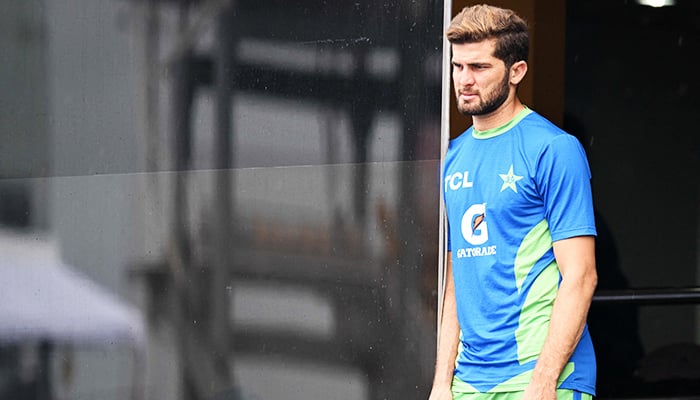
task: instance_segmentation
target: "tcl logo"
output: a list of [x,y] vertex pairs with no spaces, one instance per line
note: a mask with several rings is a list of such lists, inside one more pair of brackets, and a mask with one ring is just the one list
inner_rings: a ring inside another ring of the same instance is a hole
[[469,188],[473,187],[473,183],[468,178],[469,174],[468,170],[463,172],[456,172],[452,174],[445,177],[445,184],[444,182],[445,189],[446,193],[449,187],[450,190],[458,190],[462,188]]

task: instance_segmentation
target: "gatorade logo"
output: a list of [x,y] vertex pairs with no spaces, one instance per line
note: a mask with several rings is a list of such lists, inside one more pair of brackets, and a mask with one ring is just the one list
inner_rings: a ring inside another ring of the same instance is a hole
[[486,220],[486,216],[485,203],[481,204],[474,204],[466,211],[462,219],[461,228],[464,239],[469,243],[476,246],[484,244],[488,241],[488,226]]
[[488,227],[486,215],[486,203],[482,204],[473,204],[465,213],[461,222],[461,228],[462,234],[465,240],[474,247],[462,248],[456,250],[457,258],[464,258],[493,256],[497,254],[497,245],[485,246],[481,246],[488,241]]

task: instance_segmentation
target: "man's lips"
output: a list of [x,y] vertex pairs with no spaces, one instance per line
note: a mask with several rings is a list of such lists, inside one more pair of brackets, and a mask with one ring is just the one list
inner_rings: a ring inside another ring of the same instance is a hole
[[459,92],[459,98],[464,100],[468,101],[477,97],[478,96],[476,93],[466,92]]

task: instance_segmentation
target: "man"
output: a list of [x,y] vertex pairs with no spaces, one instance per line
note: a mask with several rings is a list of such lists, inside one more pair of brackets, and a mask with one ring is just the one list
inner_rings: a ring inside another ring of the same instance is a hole
[[543,400],[564,399],[590,399],[595,393],[595,357],[586,326],[586,318],[597,280],[594,251],[595,228],[590,183],[590,173],[584,151],[577,140],[522,104],[517,95],[517,87],[526,74],[529,43],[526,23],[512,11],[485,5],[464,8],[453,20],[446,33],[452,48],[453,79],[459,112],[472,117],[473,126],[449,143],[444,172],[445,200],[449,229],[446,284],[435,374],[430,400],[455,399]]

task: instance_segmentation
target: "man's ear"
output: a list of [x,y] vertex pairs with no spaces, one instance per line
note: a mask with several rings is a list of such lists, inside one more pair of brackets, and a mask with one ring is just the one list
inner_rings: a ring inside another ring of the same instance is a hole
[[528,69],[527,62],[522,60],[513,64],[510,69],[510,84],[518,85],[524,78]]

